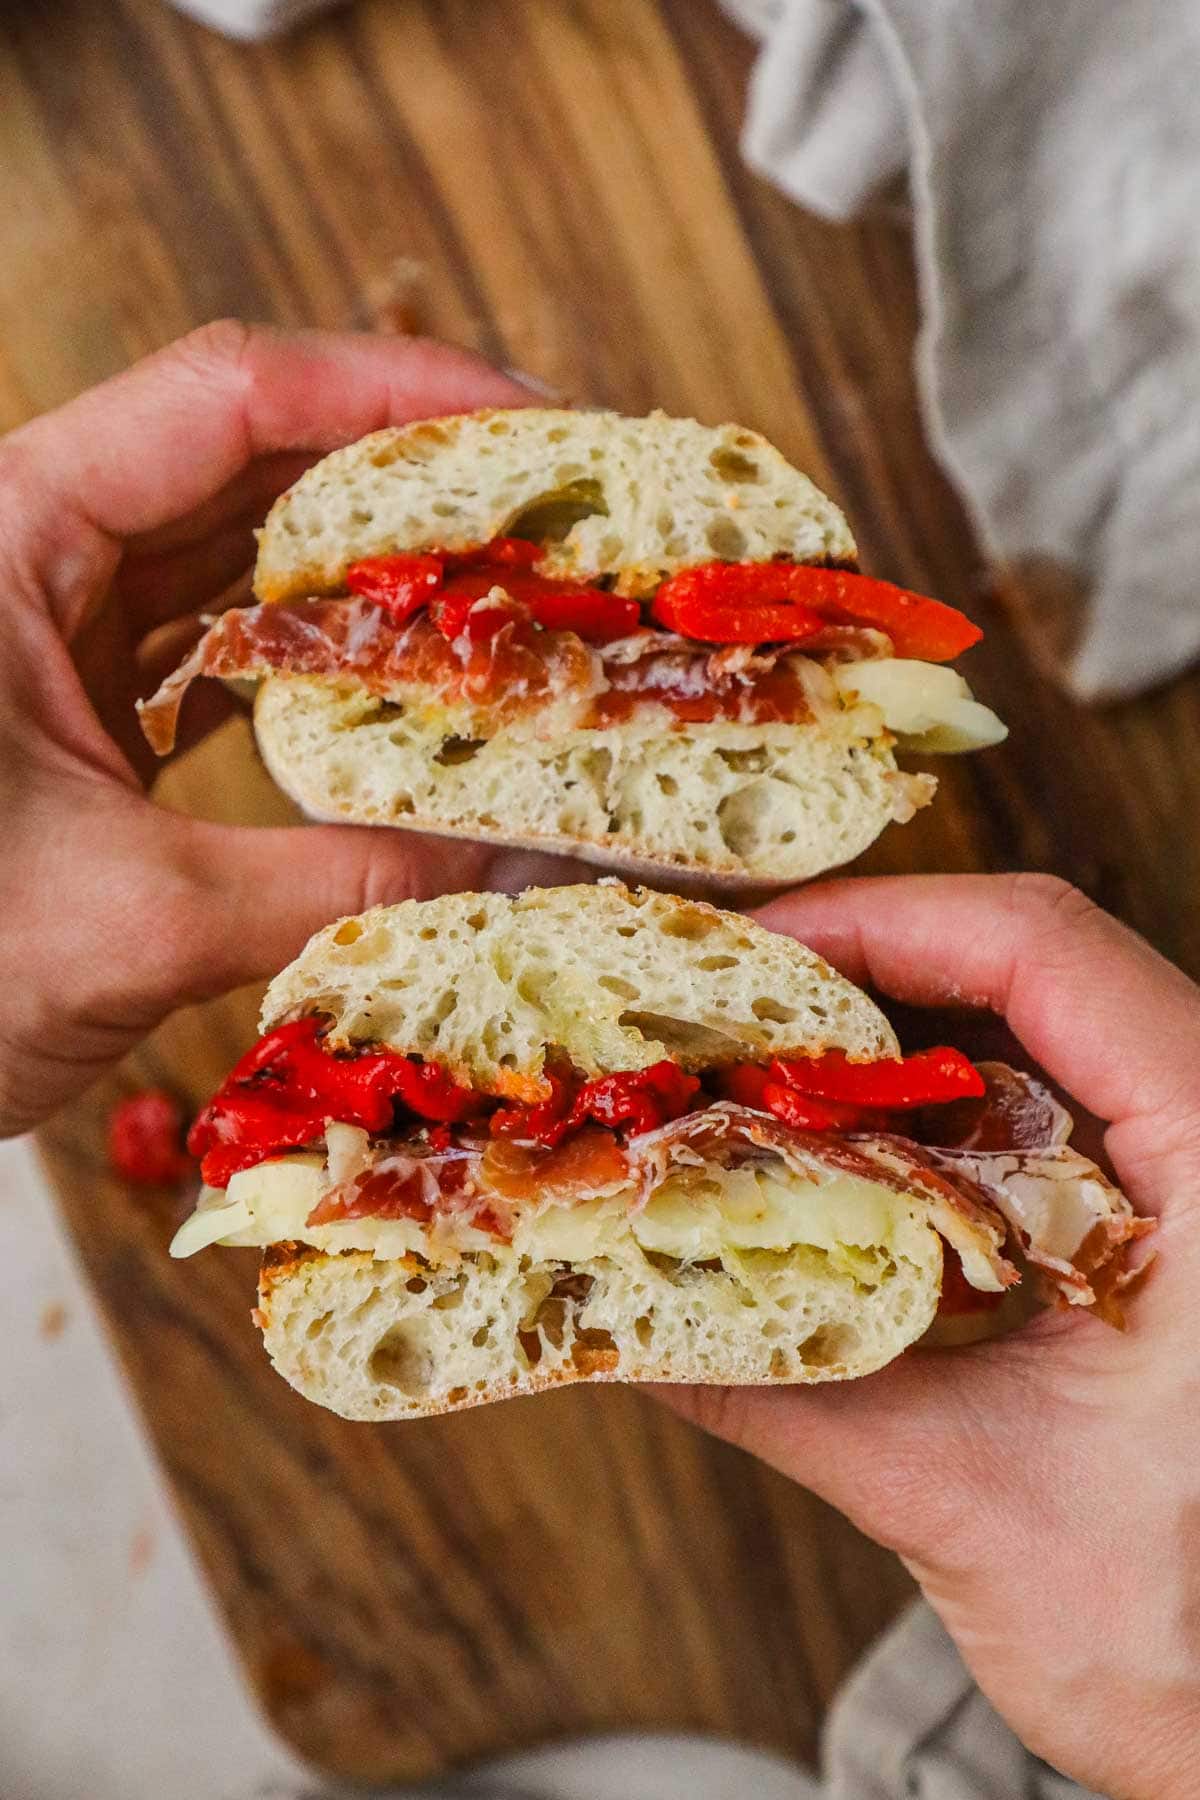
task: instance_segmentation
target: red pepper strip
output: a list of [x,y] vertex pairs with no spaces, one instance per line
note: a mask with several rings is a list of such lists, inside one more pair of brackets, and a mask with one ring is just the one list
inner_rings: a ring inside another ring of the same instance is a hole
[[551,1140],[546,1136],[555,1132],[570,1108],[571,1098],[567,1084],[559,1076],[546,1072],[552,1091],[548,1099],[530,1106],[501,1107],[489,1119],[490,1135],[525,1138],[541,1142]]
[[778,1061],[771,1065],[771,1077],[808,1096],[886,1111],[903,1111],[985,1094],[985,1081],[966,1056],[954,1048],[941,1046],[900,1059],[852,1064],[841,1051],[828,1051],[819,1058]]
[[864,1122],[862,1109],[842,1103],[816,1099],[797,1092],[794,1088],[768,1080],[762,1091],[762,1105],[784,1123],[797,1130],[819,1132],[844,1132],[862,1129]]
[[531,1140],[553,1148],[566,1136],[591,1121],[615,1129],[621,1127],[635,1134],[654,1129],[687,1111],[700,1083],[667,1059],[648,1068],[615,1074],[584,1083],[567,1106],[567,1088],[557,1077],[549,1076],[554,1090],[550,1099],[536,1106],[508,1108],[493,1116],[490,1129],[496,1134]]
[[147,1089],[131,1095],[115,1104],[108,1122],[108,1159],[115,1173],[134,1185],[171,1186],[180,1181],[191,1167],[183,1148],[183,1117],[181,1109],[175,1098],[163,1090]]
[[[642,619],[639,604],[586,585],[559,582],[521,571],[514,574],[504,568],[483,568],[448,577],[443,590],[447,596],[470,596],[473,600],[485,597],[497,585],[513,599],[525,605],[535,621],[545,629],[571,630],[590,641],[604,644],[638,631]],[[450,622],[458,615],[447,607],[444,615]]]
[[441,585],[443,577],[443,559],[433,555],[391,555],[363,559],[350,566],[346,574],[346,583],[351,592],[379,605],[396,623],[404,623],[430,601]]
[[[716,610],[727,617],[725,642],[764,642],[755,609],[768,610],[773,617],[772,639],[811,636],[810,615],[816,611],[825,622],[850,622],[877,627],[890,635],[896,655],[937,662],[949,661],[982,638],[982,632],[956,608],[885,582],[840,569],[788,563],[706,564],[681,571],[662,584],[650,610],[659,621],[684,634],[703,638]],[[783,630],[787,617],[776,618],[777,603],[800,612],[799,630]],[[732,636],[744,616],[742,636]]]
[[757,643],[780,641],[800,641],[819,634],[828,622],[811,608],[797,604],[761,602],[735,605],[697,595],[669,591],[680,577],[676,577],[659,589],[651,608],[653,617],[669,629],[694,640],[716,644]]
[[529,540],[511,537],[497,537],[482,545],[468,550],[444,553],[447,567],[454,570],[485,564],[503,565],[507,568],[530,568],[539,561],[543,553],[539,545]]
[[720,1071],[715,1077],[713,1083],[721,1097],[737,1104],[756,1110],[764,1111],[768,1110],[764,1094],[769,1078],[766,1070],[756,1064],[744,1063],[730,1066]]
[[240,1062],[194,1124],[187,1140],[190,1151],[201,1159],[201,1174],[210,1185],[223,1186],[237,1169],[253,1166],[278,1151],[318,1140],[330,1119],[378,1132],[391,1127],[397,1099],[422,1118],[448,1122],[462,1119],[479,1106],[475,1094],[458,1086],[437,1066],[420,1064],[389,1050],[338,1056],[322,1047],[319,1020],[306,1017],[270,1032]]
[[430,608],[430,619],[438,631],[452,642],[465,635],[470,642],[486,642],[494,638],[505,625],[528,619],[529,613],[526,607],[507,600],[486,604],[481,603],[479,597],[470,593],[455,592],[438,594]]

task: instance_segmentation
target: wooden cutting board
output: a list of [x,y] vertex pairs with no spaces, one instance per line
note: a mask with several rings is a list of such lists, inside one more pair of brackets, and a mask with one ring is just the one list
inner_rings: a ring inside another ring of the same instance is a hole
[[[807,219],[743,169],[735,145],[750,52],[702,0],[370,0],[268,48],[234,47],[147,0],[62,0],[53,8],[9,7],[0,26],[0,147],[7,185],[0,235],[0,423],[13,424],[214,314],[437,331],[536,374],[580,400],[736,419],[762,430],[847,505],[868,568],[969,605],[991,633],[972,661],[977,690],[1013,724],[1005,748],[942,768],[939,803],[863,861],[871,870],[1050,867],[1081,884],[1195,972],[1200,966],[1200,682],[1189,677],[1153,699],[1098,715],[1073,709],[1037,672],[1060,618],[1043,583],[990,594],[960,510],[929,461],[909,375],[916,309],[903,218],[842,230]],[[899,1565],[802,1492],[623,1391],[576,1391],[424,1424],[352,1427],[301,1402],[269,1369],[249,1320],[256,1258],[232,1251],[173,1266],[165,1253],[177,1208],[135,1196],[105,1172],[103,1121],[116,1093],[153,1081],[199,1103],[252,1036],[255,995],[176,1016],[124,1069],[42,1133],[44,1155],[119,1355],[254,1694],[299,1753],[344,1777],[412,1778],[494,1749],[607,1726],[697,1727],[808,1755],[825,1703],[852,1660],[910,1592]],[[162,803],[248,823],[292,817],[257,765],[246,726],[233,724],[168,773]]]

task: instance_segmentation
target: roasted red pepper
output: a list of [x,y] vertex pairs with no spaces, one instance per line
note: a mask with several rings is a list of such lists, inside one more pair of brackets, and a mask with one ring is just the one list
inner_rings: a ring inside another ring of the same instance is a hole
[[853,1106],[812,1097],[782,1083],[767,1080],[762,1091],[762,1105],[784,1123],[797,1130],[816,1132],[849,1132],[863,1129],[865,1122],[862,1110]]
[[443,559],[434,555],[390,555],[362,559],[347,569],[346,582],[350,591],[380,606],[396,623],[404,623],[430,601],[440,588],[443,580]]
[[147,1089],[128,1096],[114,1106],[108,1121],[108,1158],[113,1171],[131,1184],[150,1186],[171,1186],[182,1180],[191,1166],[183,1146],[184,1115],[177,1101],[165,1090]]
[[482,567],[447,577],[443,591],[446,598],[433,608],[434,621],[447,637],[460,634],[450,628],[466,615],[456,603],[468,597],[472,604],[498,586],[527,609],[530,616],[545,629],[570,630],[590,641],[608,643],[639,630],[641,619],[639,604],[591,586],[552,580],[522,571],[514,573],[502,567]]
[[982,632],[957,609],[885,582],[840,569],[788,563],[709,563],[681,571],[660,585],[651,609],[656,620],[685,636],[720,643],[800,640],[814,635],[827,623],[851,623],[876,627],[889,634],[896,656],[939,662],[951,660],[982,637]]
[[667,1059],[645,1069],[623,1072],[583,1083],[571,1098],[565,1083],[551,1074],[552,1094],[548,1100],[534,1106],[506,1108],[493,1116],[490,1128],[494,1134],[515,1137],[554,1147],[570,1133],[591,1122],[637,1134],[657,1127],[687,1112],[701,1083]]
[[530,568],[539,561],[543,553],[539,545],[528,540],[512,537],[498,537],[476,548],[446,554],[447,567],[455,570],[483,564],[501,565],[508,569],[517,568]]
[[475,1094],[457,1085],[435,1065],[421,1064],[392,1051],[375,1051],[339,1056],[323,1048],[320,1021],[305,1017],[267,1034],[240,1062],[192,1126],[187,1146],[201,1160],[201,1173],[208,1184],[222,1187],[237,1170],[255,1165],[280,1150],[294,1148],[321,1138],[330,1119],[374,1132],[386,1131],[392,1124],[397,1100],[421,1118],[444,1122],[459,1121],[478,1108]]
[[778,1061],[771,1065],[771,1077],[810,1097],[883,1111],[904,1111],[985,1094],[985,1081],[967,1057],[952,1047],[940,1046],[900,1059],[852,1064],[841,1051],[828,1051],[820,1057]]

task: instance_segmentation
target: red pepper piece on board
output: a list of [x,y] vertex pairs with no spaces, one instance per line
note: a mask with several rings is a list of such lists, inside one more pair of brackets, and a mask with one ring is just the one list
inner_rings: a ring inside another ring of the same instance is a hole
[[389,555],[362,559],[350,566],[346,574],[346,584],[351,592],[380,606],[396,623],[404,623],[430,601],[440,588],[443,577],[443,559],[433,555]]
[[883,1111],[904,1111],[985,1094],[986,1082],[967,1057],[953,1047],[939,1046],[904,1058],[852,1064],[841,1051],[829,1051],[817,1058],[780,1060],[772,1064],[771,1077],[806,1095]]
[[[868,625],[887,632],[897,656],[939,662],[951,660],[982,638],[982,631],[956,608],[889,583],[842,569],[787,563],[709,563],[681,571],[662,584],[651,607],[654,617],[671,628],[706,641],[739,642],[770,641],[758,632],[769,615],[771,640],[814,635],[810,620],[815,613],[823,621]],[[710,641],[701,626],[717,627],[721,613],[727,615],[726,636]],[[800,630],[785,630],[788,607],[796,608]],[[741,620],[743,635],[734,636]]]
[[162,1089],[145,1089],[124,1098],[114,1106],[108,1120],[108,1159],[113,1171],[131,1184],[149,1186],[171,1186],[183,1179],[191,1165],[183,1146],[183,1112],[174,1097]]

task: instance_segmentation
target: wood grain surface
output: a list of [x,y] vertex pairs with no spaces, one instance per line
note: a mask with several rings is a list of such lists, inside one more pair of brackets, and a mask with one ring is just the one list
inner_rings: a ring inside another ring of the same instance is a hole
[[[917,308],[902,216],[839,229],[803,216],[743,168],[736,148],[750,49],[705,0],[368,0],[267,48],[232,46],[150,0],[10,0],[1,20],[0,424],[14,424],[213,315],[436,331],[531,372],[580,400],[736,419],[764,431],[847,506],[867,567],[967,605],[990,631],[971,659],[975,687],[1014,727],[1003,749],[942,767],[939,802],[862,861],[871,870],[1050,868],[1076,881],[1194,972],[1200,971],[1200,683],[1194,677],[1119,711],[1074,709],[1039,671],[1060,623],[1045,582],[989,584],[961,512],[926,451],[909,369]],[[115,1093],[154,1080],[199,1102],[252,1035],[255,995],[176,1016],[129,1065],[43,1133],[43,1151],[108,1326],[253,1690],[279,1731],[304,1757],[348,1777],[403,1777],[564,1732],[639,1725],[699,1727],[808,1755],[832,1688],[910,1590],[898,1565],[813,1499],[628,1393],[579,1390],[421,1425],[351,1427],[304,1404],[271,1372],[248,1321],[256,1259],[231,1251],[172,1266],[164,1252],[177,1207],[138,1199],[105,1173],[102,1124]],[[160,786],[163,804],[245,822],[289,819],[236,722],[170,770]]]

